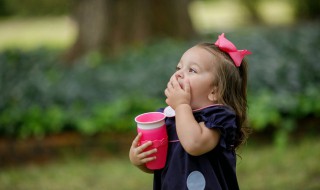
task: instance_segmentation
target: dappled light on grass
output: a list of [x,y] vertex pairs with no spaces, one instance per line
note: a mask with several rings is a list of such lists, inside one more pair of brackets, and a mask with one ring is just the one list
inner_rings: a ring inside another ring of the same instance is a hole
[[[110,158],[97,159],[86,157],[71,157],[45,165],[31,165],[19,167],[3,168],[0,171],[0,189],[12,190],[37,189],[66,190],[73,189],[81,190],[94,189],[129,190],[135,189],[144,190],[152,189],[152,175],[144,173],[130,164],[127,154]],[[248,146],[242,148],[240,154],[242,159],[238,158],[238,168],[237,170],[240,188],[246,190],[267,190],[271,189],[275,190],[292,189],[319,189],[320,169],[319,159],[320,155],[320,143],[316,137],[311,139],[305,139],[290,145],[281,151],[271,145],[260,145],[250,141]]]
[[2,169],[0,173],[0,182],[1,186],[0,189],[12,190],[35,189],[69,190],[72,189],[82,190],[93,189],[98,189],[127,190],[134,189],[149,190],[152,186],[152,175],[143,173],[129,163],[129,161],[126,157],[122,156],[118,158],[111,158],[103,161],[94,159],[84,158],[69,158],[63,161],[59,161],[46,165],[31,165],[18,168]]
[[275,190],[292,189],[319,189],[320,187],[319,181],[320,177],[320,166],[319,162],[320,154],[320,144],[316,137],[315,139],[308,139],[303,141],[290,144],[283,149],[266,145],[258,145],[246,147],[241,155],[243,158],[238,160],[238,167],[237,169],[239,182],[242,189],[267,190],[271,189]]

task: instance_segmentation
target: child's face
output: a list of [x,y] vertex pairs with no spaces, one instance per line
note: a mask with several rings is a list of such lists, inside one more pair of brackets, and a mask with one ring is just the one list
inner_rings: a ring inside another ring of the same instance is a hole
[[214,65],[216,61],[212,53],[202,47],[194,46],[185,52],[181,58],[181,59],[177,66],[177,70],[174,74],[178,81],[181,87],[184,88],[184,84],[189,81],[191,92],[191,101],[190,106],[191,104],[192,109],[198,109],[212,104],[217,102],[214,84],[213,86],[215,69]]

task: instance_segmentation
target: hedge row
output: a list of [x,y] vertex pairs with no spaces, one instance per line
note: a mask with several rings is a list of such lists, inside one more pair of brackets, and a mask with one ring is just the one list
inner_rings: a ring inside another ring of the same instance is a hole
[[[167,82],[183,52],[192,45],[195,41],[183,42],[168,40],[162,40],[145,47],[128,50],[119,57],[115,58],[105,57],[96,53],[92,53],[78,61],[71,67],[67,67],[59,58],[59,52],[41,48],[37,50],[26,52],[15,50],[8,50],[0,53],[0,135],[21,137],[38,136],[69,130],[76,131],[86,135],[109,131],[123,131],[134,130],[134,124],[133,119],[136,114],[157,109],[158,107],[165,106],[163,91]],[[245,31],[226,33],[227,37],[233,41],[240,48],[246,48],[254,53],[247,58],[250,64],[249,75],[249,109],[250,125],[256,130],[274,127],[279,131],[279,135],[302,126],[296,126],[294,121],[308,116],[320,117],[319,85],[320,57],[320,25],[304,25],[299,27],[264,29],[252,29]],[[203,38],[209,40],[216,39],[217,33],[215,33]]]

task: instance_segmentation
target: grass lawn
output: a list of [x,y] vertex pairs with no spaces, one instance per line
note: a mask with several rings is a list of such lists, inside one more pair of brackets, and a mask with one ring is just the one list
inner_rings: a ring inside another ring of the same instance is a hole
[[[145,190],[152,189],[152,175],[143,173],[130,164],[126,154],[125,155],[103,159],[97,159],[85,157],[78,158],[72,157],[65,158],[45,165],[30,165],[17,167],[5,168],[0,169],[0,190],[32,190],[37,189],[60,190],[70,190],[75,189],[79,190],[96,189],[125,190],[134,189]],[[307,189],[311,190],[316,189],[320,189],[320,165],[319,161],[320,155],[320,142],[315,138],[311,139],[307,139],[295,144],[290,144],[287,148],[282,151],[272,146],[250,145],[242,149],[241,156],[243,158],[238,160],[238,176],[241,189],[246,190],[282,190],[287,189],[294,190]]]

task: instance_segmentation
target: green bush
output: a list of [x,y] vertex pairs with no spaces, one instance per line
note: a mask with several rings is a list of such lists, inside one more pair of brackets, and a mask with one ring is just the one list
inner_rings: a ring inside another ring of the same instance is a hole
[[[38,136],[69,130],[76,131],[85,135],[91,135],[99,132],[114,131],[122,132],[135,129],[133,119],[135,115],[147,111],[153,111],[158,108],[165,106],[163,91],[169,78],[174,71],[176,64],[184,51],[195,43],[194,41],[180,42],[169,40],[163,40],[145,47],[128,50],[119,57],[105,57],[96,53],[92,53],[75,62],[73,67],[66,66],[59,58],[60,52],[46,49],[40,49],[28,52],[22,52],[18,50],[10,50],[0,53],[0,134],[7,136],[15,136],[19,137]],[[249,121],[252,128],[257,131],[272,128],[277,131],[276,140],[283,141],[287,133],[303,126],[296,126],[296,120],[307,117],[320,117],[319,85],[320,55],[317,51],[320,47],[320,25],[304,25],[299,27],[276,29],[258,29],[228,33],[227,36],[241,49],[245,48],[250,50],[254,53],[248,57],[249,65],[249,85],[248,89]],[[204,37],[209,41],[216,39],[217,33]]]
[[133,120],[134,116],[146,111],[151,111],[164,106],[164,97],[163,90],[170,75],[173,71],[181,53],[181,43],[170,41],[164,41],[144,49],[126,52],[125,56],[117,58],[106,58],[94,53],[76,62],[73,67],[68,67],[58,59],[59,52],[43,49],[27,52],[22,52],[18,50],[8,50],[0,54],[0,91],[0,134],[10,136],[26,137],[31,136],[41,136],[66,130],[74,130],[86,135],[107,131],[119,131],[135,130]]
[[[311,26],[313,25],[304,25],[300,27],[277,30],[272,29],[254,32],[254,38],[249,39],[249,44],[254,45],[250,48],[256,47],[256,55],[252,56],[250,67],[249,85],[250,103],[250,114],[252,123],[255,128],[263,128],[269,124],[278,124],[282,121],[293,120],[310,116],[320,117],[320,108],[319,95],[320,77],[319,73],[320,69],[320,63],[319,65],[320,55],[318,52],[320,48],[320,30],[319,25]],[[256,105],[265,110],[259,110],[264,114],[262,116],[260,112],[256,111]],[[261,117],[266,117],[263,121],[258,124]]]

